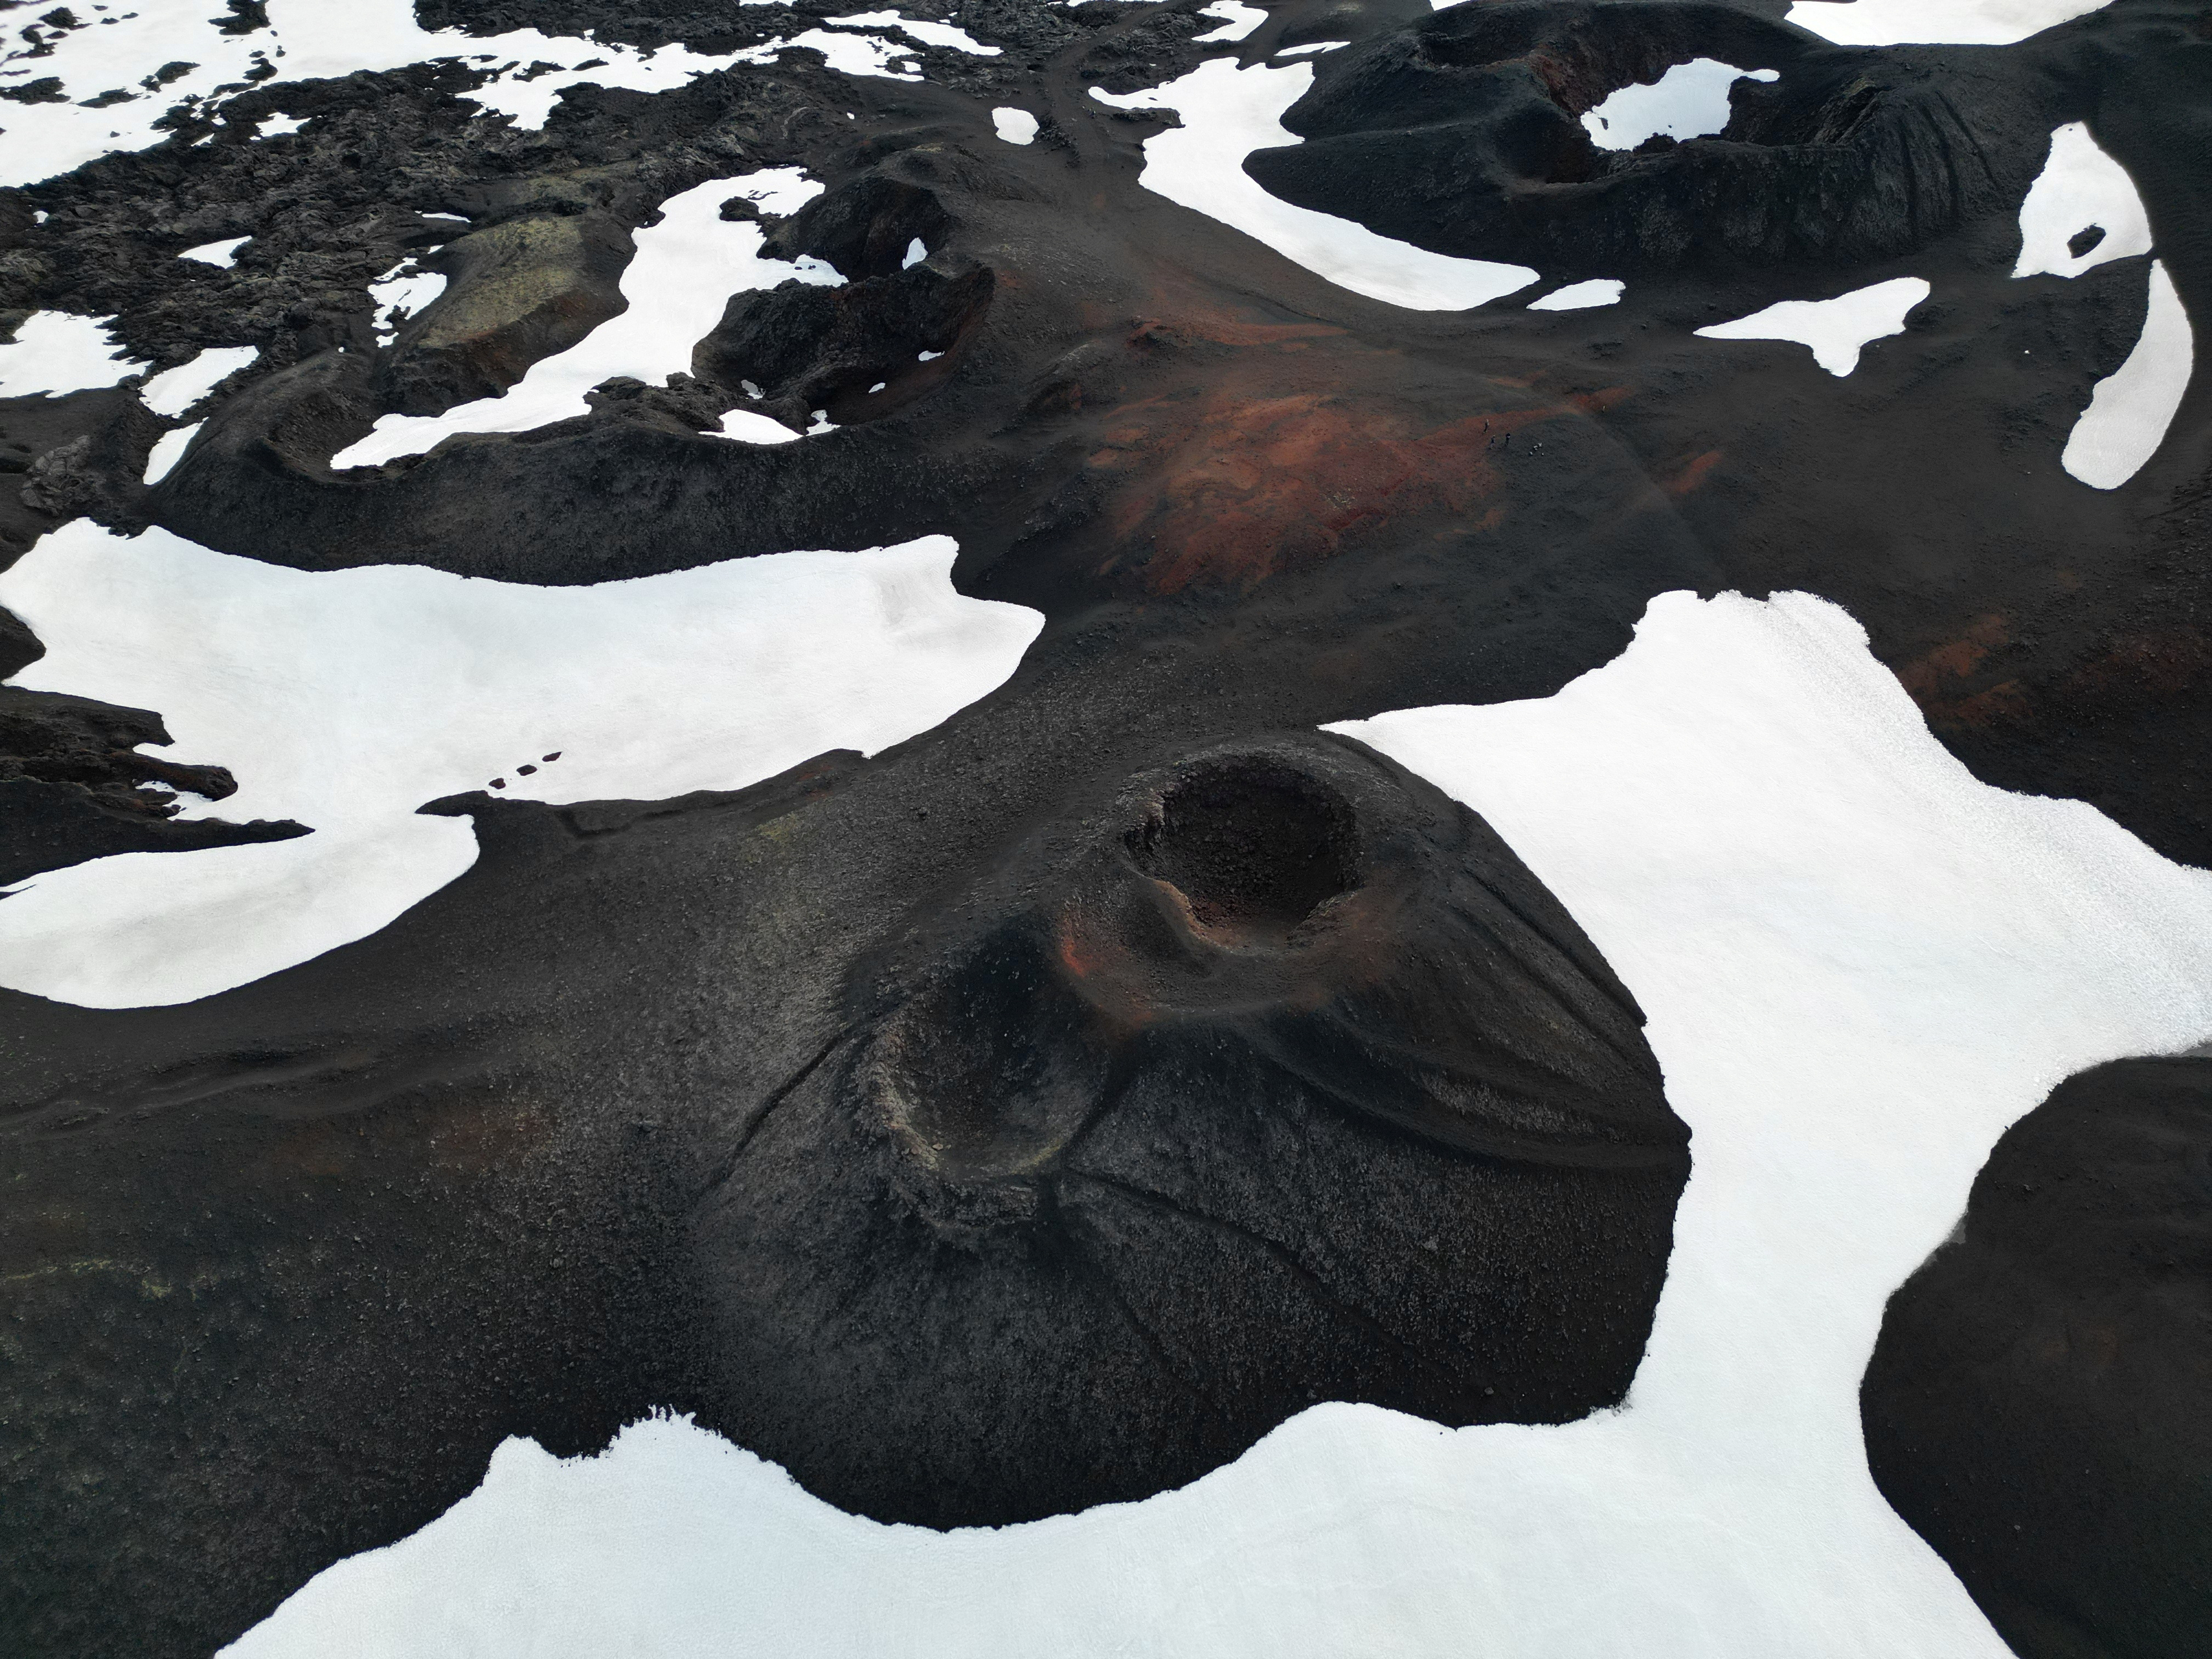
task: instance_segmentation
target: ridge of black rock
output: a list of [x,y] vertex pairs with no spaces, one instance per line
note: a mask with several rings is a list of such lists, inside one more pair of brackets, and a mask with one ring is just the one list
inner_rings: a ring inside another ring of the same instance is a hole
[[289,821],[240,823],[178,817],[178,790],[218,801],[235,793],[235,781],[222,767],[183,763],[137,752],[140,744],[166,745],[172,741],[158,714],[61,695],[0,686],[0,889],[40,872],[96,857],[127,852],[175,851],[291,838],[307,830]]
[[[1910,252],[1978,216],[2016,204],[2040,166],[2050,126],[2034,83],[1981,70],[1986,54],[1960,48],[1844,49],[1705,0],[1651,0],[1629,6],[1590,0],[1512,0],[1509,4],[1454,6],[1407,30],[1323,60],[1314,87],[1284,119],[1304,143],[1255,153],[1246,169],[1274,194],[1419,246],[1460,256],[1533,264],[1569,279],[1777,265],[1845,266]],[[1697,56],[1781,73],[1775,83],[1737,82],[1729,125],[1720,135],[1626,153],[1599,149],[1579,119],[1608,94]]]

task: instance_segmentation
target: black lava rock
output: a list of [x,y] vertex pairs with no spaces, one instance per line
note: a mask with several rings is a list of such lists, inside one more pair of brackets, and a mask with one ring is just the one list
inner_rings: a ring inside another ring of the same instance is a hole
[[2200,1650],[2212,1628],[2212,1058],[2187,1057],[2118,1061],[2072,1077],[2003,1137],[1975,1182],[1960,1230],[1892,1297],[1862,1394],[1869,1466],[1886,1498],[1947,1560],[2021,1659],[2162,1659]]

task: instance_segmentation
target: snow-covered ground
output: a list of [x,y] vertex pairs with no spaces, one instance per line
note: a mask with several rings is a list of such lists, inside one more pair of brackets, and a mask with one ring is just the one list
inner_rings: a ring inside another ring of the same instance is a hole
[[[154,124],[191,95],[215,104],[265,63],[277,72],[264,86],[450,58],[498,71],[491,82],[465,97],[527,128],[541,129],[562,92],[581,83],[658,93],[732,65],[770,64],[790,47],[812,47],[842,73],[914,81],[921,79],[905,46],[876,34],[821,27],[727,54],[701,54],[678,44],[649,50],[524,29],[484,37],[422,28],[409,0],[266,0],[270,27],[241,35],[224,34],[217,6],[143,0],[137,10],[101,12],[86,4],[73,9],[84,25],[64,29],[24,17],[40,31],[41,56],[24,47],[0,57],[0,87],[25,87],[52,76],[63,83],[60,100],[6,105],[0,185],[28,184],[57,175],[105,153],[146,149],[167,136]],[[948,26],[901,19],[889,10],[858,15],[865,21],[898,27],[918,39],[985,55],[999,52]],[[270,117],[256,133],[263,139],[299,128],[300,119]],[[144,85],[173,64],[185,67],[165,84]],[[113,93],[122,97],[93,108],[84,101]]]
[[826,18],[828,23],[851,27],[894,27],[928,45],[949,48],[977,56],[994,57],[1002,55],[1002,49],[977,41],[973,36],[957,26],[938,21],[905,18],[895,10],[886,9]]
[[[2187,315],[2161,262],[2150,265],[2146,320],[2136,346],[2118,369],[2097,384],[2061,455],[2065,471],[2094,489],[2116,489],[2141,470],[2159,448],[2183,399],[2193,371],[2194,337]],[[2139,193],[2124,168],[2097,144],[2083,122],[2056,128],[2045,164],[2024,198],[2019,217],[2022,246],[2013,275],[2017,279],[2047,274],[2070,279],[2106,261],[2148,254],[2154,247],[2151,227]],[[2076,237],[2087,244],[2075,252]]]
[[1583,115],[1582,124],[1596,146],[1611,150],[1632,150],[1655,136],[1665,135],[1679,141],[1722,132],[1731,116],[1729,94],[1736,81],[1774,82],[1780,77],[1773,70],[1746,70],[1717,60],[1701,58],[1668,67],[1655,82],[1620,88]]
[[189,852],[117,854],[36,876],[0,899],[0,985],[88,1006],[132,1006],[186,1001],[275,972],[374,931],[466,870],[477,854],[469,821],[416,813],[426,801],[478,788],[555,803],[738,788],[835,748],[874,751],[930,727],[1005,681],[1042,624],[1035,611],[958,596],[949,580],[956,544],[945,536],[858,552],[789,552],[600,586],[538,588],[399,565],[309,574],[213,552],[157,528],[128,540],[81,520],[49,534],[0,579],[0,602],[35,630],[47,653],[9,683],[161,711],[174,741],[163,757],[229,767],[239,791],[220,805],[191,804],[184,816],[298,820],[316,833],[288,841]]
[[1910,44],[2008,45],[2102,8],[2112,0],[1796,0],[1784,20],[1838,45],[1871,46]]
[[2087,805],[2013,795],[1978,783],[1937,743],[1850,617],[1812,597],[1656,599],[1625,655],[1540,702],[1406,711],[1345,726],[1481,811],[1574,914],[1644,1006],[1673,1104],[1694,1131],[1693,1165],[1650,1347],[1626,1407],[1563,1426],[1446,1429],[1372,1407],[1327,1404],[1302,1413],[1236,1462],[1176,1492],[1019,1527],[941,1534],[858,1520],[807,1497],[773,1467],[682,1421],[633,1427],[605,1455],[559,1462],[525,1441],[501,1448],[478,1492],[408,1540],[332,1566],[228,1651],[235,1659],[763,1656],[1182,1655],[1274,1659],[1387,1654],[1396,1659],[2004,1659],[2006,1651],[1947,1568],[1882,1502],[1865,1469],[1856,1393],[1887,1296],[1950,1230],[1995,1138],[2069,1072],[2116,1055],[2180,1049],[2212,1035],[2212,875],[2167,864]]
[[176,257],[222,268],[234,268],[239,250],[252,238],[249,234],[212,241],[180,251]]
[[1243,40],[1267,20],[1268,14],[1263,7],[1243,3],[1243,0],[1213,0],[1199,9],[1202,15],[1222,20],[1221,26],[1192,38],[1194,44],[1227,43]]
[[[774,287],[788,279],[835,287],[843,280],[830,266],[806,258],[794,263],[760,257],[764,234],[757,222],[722,219],[721,204],[742,195],[774,216],[788,215],[823,189],[797,168],[786,167],[705,182],[663,202],[659,222],[635,233],[635,252],[619,283],[626,307],[569,349],[538,361],[504,394],[455,406],[437,416],[385,415],[368,434],[332,456],[333,468],[374,465],[428,451],[444,437],[463,432],[519,432],[589,413],[585,394],[610,378],[627,375],[657,386],[690,367],[694,346],[719,323],[729,297],[737,292]],[[744,438],[750,427],[722,434]]]
[[[2019,216],[2022,246],[2013,275],[2017,279],[2045,273],[2071,278],[2108,261],[2150,252],[2154,245],[2147,213],[2131,178],[2119,163],[2096,144],[2085,123],[2073,122],[2054,130],[2045,162],[2023,200]],[[2077,255],[2069,246],[2075,237],[2094,230],[2105,233]]]
[[1243,160],[1255,149],[1302,142],[1280,125],[1280,117],[1311,86],[1311,64],[1237,66],[1232,58],[1212,58],[1178,80],[1125,95],[1092,88],[1091,97],[1116,108],[1175,110],[1182,123],[1145,141],[1144,187],[1238,230],[1342,288],[1388,303],[1418,310],[1460,310],[1485,303],[1534,283],[1538,273],[1523,266],[1444,256],[1376,234],[1356,222],[1292,205],[1269,194],[1243,170]]
[[2157,453],[2181,404],[2193,372],[2193,333],[2185,309],[2161,261],[2151,262],[2147,318],[2136,343],[2120,368],[2093,387],[2092,401],[2076,422],[2062,453],[2062,465],[2071,476],[2096,489],[2115,489],[2132,477]]
[[185,415],[223,380],[254,363],[260,353],[257,346],[203,349],[186,362],[149,377],[140,390],[141,399],[152,412],[173,419]]
[[374,328],[379,346],[390,345],[403,323],[441,297],[449,281],[444,274],[423,270],[411,256],[368,284],[368,290],[374,310]]
[[13,398],[42,394],[55,395],[112,386],[144,371],[149,364],[131,359],[107,332],[113,319],[88,318],[56,311],[36,311],[19,324],[13,343],[0,343],[0,397]]
[[156,440],[150,450],[142,476],[143,483],[149,486],[158,483],[173,471],[205,422],[202,421],[170,429]]
[[1596,278],[1568,284],[1529,302],[1528,309],[1540,311],[1566,311],[1600,307],[1619,303],[1625,291],[1626,283],[1618,279]]
[[1741,319],[1696,329],[1698,337],[1732,341],[1781,341],[1810,347],[1818,365],[1832,375],[1844,378],[1856,370],[1863,348],[1873,341],[1902,333],[1909,313],[1929,297],[1930,284],[1918,277],[1899,277],[1820,301],[1784,301]]

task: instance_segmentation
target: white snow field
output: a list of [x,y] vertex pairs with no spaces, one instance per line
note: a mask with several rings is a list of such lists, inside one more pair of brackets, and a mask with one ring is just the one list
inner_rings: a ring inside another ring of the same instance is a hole
[[[816,48],[842,73],[914,81],[921,75],[890,67],[912,53],[898,43],[869,34],[817,27],[725,55],[702,55],[677,44],[650,51],[524,29],[484,37],[421,28],[411,0],[268,0],[269,27],[236,37],[219,32],[225,17],[198,4],[146,0],[138,9],[103,17],[80,5],[86,26],[64,31],[37,22],[50,52],[35,58],[21,50],[0,57],[0,86],[22,86],[52,76],[64,81],[64,101],[8,105],[0,123],[0,186],[37,183],[111,151],[146,149],[166,137],[153,124],[190,95],[218,101],[217,88],[238,86],[261,59],[276,68],[275,85],[450,58],[497,69],[496,78],[465,96],[487,111],[507,114],[525,129],[541,129],[562,93],[580,83],[657,93],[737,64],[768,64],[794,46]],[[896,19],[896,26],[926,40],[986,55],[997,52],[949,27]],[[149,89],[142,83],[173,62],[194,66],[166,85]],[[260,138],[297,130],[300,118],[271,117],[259,125]],[[82,100],[112,91],[128,94],[128,100],[88,109]],[[527,80],[517,78],[543,63],[556,66]],[[890,21],[895,12],[861,14]]]
[[848,27],[895,27],[929,45],[951,48],[977,56],[1000,56],[1003,49],[981,43],[959,27],[941,22],[906,18],[894,10],[885,9],[824,19],[825,22]]
[[368,292],[374,311],[374,325],[378,346],[390,345],[403,323],[433,302],[444,292],[449,279],[441,273],[422,270],[411,255],[368,284]]
[[689,372],[694,347],[720,320],[730,295],[796,279],[817,285],[839,286],[844,280],[827,264],[805,258],[793,264],[759,256],[764,234],[757,222],[723,220],[720,206],[732,197],[744,195],[774,216],[790,214],[824,188],[795,167],[775,167],[698,185],[663,202],[659,223],[635,232],[635,252],[619,283],[627,307],[568,349],[540,360],[503,394],[454,406],[438,416],[385,415],[370,433],[331,457],[332,468],[374,465],[424,452],[454,433],[520,432],[589,413],[585,394],[610,378],[624,375],[662,386],[674,372]]
[[185,363],[150,376],[140,389],[140,399],[154,413],[173,419],[182,416],[207,396],[221,381],[252,365],[259,356],[259,348],[252,346],[203,349]]
[[[2024,198],[2019,215],[2022,246],[2013,276],[2018,279],[2046,273],[2070,278],[2107,261],[2148,253],[2154,246],[2148,216],[2136,189],[2125,169],[2095,143],[2085,124],[2074,121],[2054,130],[2046,161]],[[2068,246],[2075,234],[2101,228],[2106,235],[2078,256]]]
[[[713,436],[754,445],[775,445],[797,441],[804,436],[815,434],[811,426],[805,434],[795,431],[768,416],[740,408],[723,412],[716,428],[701,432],[702,436]],[[823,422],[823,430],[836,430]]]
[[1796,0],[1784,20],[1838,45],[1871,46],[1910,44],[2008,45],[2103,8],[2112,0]]
[[1412,310],[1459,310],[1478,306],[1534,283],[1538,274],[1528,267],[1448,257],[1378,235],[1355,222],[1292,205],[1269,194],[1243,170],[1243,159],[1255,149],[1302,142],[1281,126],[1279,118],[1312,84],[1311,64],[1238,66],[1233,59],[1221,57],[1158,88],[1118,95],[1093,86],[1091,97],[1119,109],[1175,109],[1182,123],[1146,140],[1140,184],[1153,191],[1240,231],[1334,283],[1368,297]]
[[1850,617],[1816,598],[1656,599],[1625,655],[1540,702],[1406,711],[1345,726],[1482,811],[1577,917],[1643,1005],[1674,1108],[1693,1129],[1693,1165],[1650,1346],[1625,1408],[1563,1426],[1447,1429],[1376,1408],[1328,1403],[1296,1417],[1236,1462],[1176,1492],[1023,1526],[945,1534],[867,1522],[807,1497],[777,1468],[681,1420],[635,1425],[603,1455],[560,1462],[525,1440],[501,1447],[478,1491],[415,1536],[329,1568],[227,1651],[231,1659],[566,1659],[900,1655],[904,1659],[1159,1655],[1206,1659],[2006,1659],[2006,1651],[1948,1570],[1883,1503],[1865,1469],[1856,1395],[1887,1296],[1949,1231],[1994,1139],[2066,1074],[2108,1057],[2185,1048],[2212,1033],[2212,875],[2166,863],[2087,805],[2014,795],[1979,784],[1939,745]]
[[1039,129],[1038,118],[1033,112],[1014,106],[999,106],[992,111],[994,135],[1003,142],[1019,146],[1032,144]]
[[148,368],[146,362],[130,359],[107,331],[114,319],[98,319],[52,311],[33,312],[18,327],[14,343],[0,343],[0,397],[13,398],[40,394],[55,395],[112,386]]
[[201,421],[172,429],[163,434],[152,446],[142,476],[143,483],[149,486],[157,483],[172,471],[205,422]]
[[1771,69],[1746,70],[1715,59],[1699,58],[1668,67],[1656,82],[1620,88],[1583,114],[1581,123],[1596,146],[1611,150],[1632,150],[1655,136],[1667,135],[1679,141],[1722,132],[1730,118],[1729,92],[1737,80],[1774,82],[1779,73]]
[[1902,333],[1907,314],[1929,295],[1929,283],[1919,277],[1898,277],[1823,301],[1781,301],[1745,318],[1695,329],[1698,337],[1731,341],[1781,341],[1810,347],[1819,366],[1833,376],[1846,377],[1856,369],[1863,347],[1875,340]]
[[[2149,270],[2148,313],[2136,344],[2120,368],[2096,385],[2061,454],[2061,466],[2077,480],[2100,489],[2117,489],[2140,471],[2160,447],[2187,389],[2193,370],[2194,333],[2169,276],[2160,262],[2154,261]],[[2019,279],[2047,273],[2070,279],[2104,262],[2150,252],[2154,245],[2147,213],[2131,179],[2121,165],[2097,145],[2084,123],[2075,122],[2054,130],[2047,161],[2023,201],[2019,217],[2022,245],[2013,276]],[[2094,228],[2104,230],[2104,237],[2076,256],[2069,246],[2074,236]]]
[[238,252],[252,237],[245,235],[208,242],[181,251],[176,258],[223,268],[235,266]]
[[91,1007],[150,1006],[189,1000],[266,975],[374,931],[466,870],[477,854],[470,821],[417,814],[423,802],[503,782],[505,795],[554,802],[661,797],[746,786],[834,748],[873,752],[929,728],[1006,681],[1042,624],[1033,610],[960,597],[949,580],[957,544],[944,536],[858,552],[803,551],[738,559],[672,574],[586,586],[539,588],[398,565],[308,574],[215,553],[157,528],[127,540],[81,520],[50,533],[0,578],[0,604],[22,617],[47,650],[9,683],[160,710],[174,740],[163,757],[229,767],[239,790],[222,804],[191,803],[183,816],[298,820],[315,833],[289,841],[200,851],[112,855],[35,877],[0,898],[0,985]]
[[1194,44],[1238,42],[1250,35],[1267,19],[1268,14],[1263,7],[1243,3],[1241,0],[1214,0],[1199,9],[1201,15],[1224,20],[1220,27],[1191,37]]
[[1595,278],[1567,285],[1529,302],[1526,309],[1539,311],[1566,311],[1600,307],[1619,303],[1625,291],[1626,283],[1619,279]]
[[2062,465],[2069,475],[2094,488],[2110,490],[2127,483],[2158,451],[2185,396],[2193,372],[2193,331],[2163,262],[2153,261],[2150,270],[2148,312],[2138,341],[2119,368],[2094,386],[2090,404],[2077,421],[2062,453]]

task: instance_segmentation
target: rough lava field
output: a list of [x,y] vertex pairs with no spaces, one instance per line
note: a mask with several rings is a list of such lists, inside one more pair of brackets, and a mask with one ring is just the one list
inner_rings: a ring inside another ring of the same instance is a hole
[[6,1659],[1170,1656],[1202,1659],[2190,1659],[2212,1640],[2212,0],[0,0],[0,1654]]

